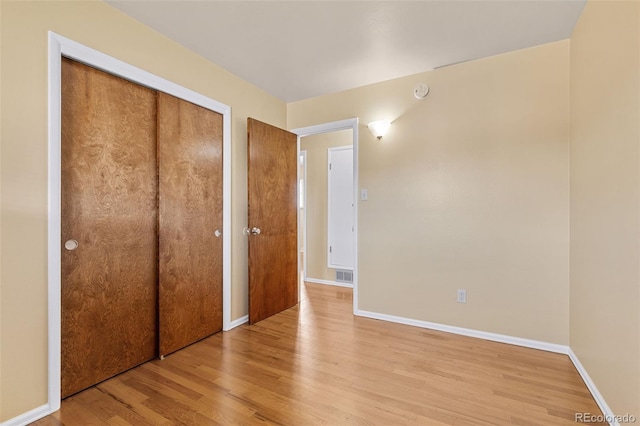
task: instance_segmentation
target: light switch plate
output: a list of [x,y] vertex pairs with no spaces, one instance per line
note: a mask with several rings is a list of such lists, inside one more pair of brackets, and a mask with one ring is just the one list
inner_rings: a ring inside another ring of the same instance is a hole
[[361,189],[360,196],[360,200],[363,201],[367,201],[368,199],[368,190],[366,189]]

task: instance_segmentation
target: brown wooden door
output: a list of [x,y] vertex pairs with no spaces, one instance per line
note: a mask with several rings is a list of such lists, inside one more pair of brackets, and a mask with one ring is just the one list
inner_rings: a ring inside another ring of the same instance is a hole
[[[61,396],[66,397],[141,363],[154,358],[157,352],[157,178],[156,155],[156,92],[149,89],[67,59],[62,60],[62,179],[61,210],[62,218],[61,301],[62,312],[61,325]],[[74,250],[73,239],[78,243]]]
[[255,228],[254,232],[249,234],[249,259],[248,263],[249,281],[249,322],[252,324],[298,304],[297,251],[297,135],[250,118],[248,122],[248,222],[250,231]]
[[222,323],[222,235],[215,235],[222,230],[222,115],[164,93],[158,93],[159,216],[159,335],[160,355],[166,355],[221,330]]

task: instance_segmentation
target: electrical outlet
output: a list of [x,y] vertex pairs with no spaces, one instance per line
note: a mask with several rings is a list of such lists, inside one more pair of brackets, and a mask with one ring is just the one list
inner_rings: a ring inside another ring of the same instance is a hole
[[464,289],[458,289],[457,292],[457,302],[460,303],[466,303],[466,290]]

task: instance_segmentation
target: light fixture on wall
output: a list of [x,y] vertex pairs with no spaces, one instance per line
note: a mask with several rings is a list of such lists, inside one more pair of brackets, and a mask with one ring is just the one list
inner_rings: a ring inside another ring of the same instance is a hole
[[372,134],[379,140],[386,134],[391,124],[391,122],[387,120],[378,120],[368,124],[368,127]]

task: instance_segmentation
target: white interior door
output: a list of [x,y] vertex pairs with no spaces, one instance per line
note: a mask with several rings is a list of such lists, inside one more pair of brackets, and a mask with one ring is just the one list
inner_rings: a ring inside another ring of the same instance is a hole
[[328,268],[353,270],[354,261],[354,229],[353,166],[353,146],[328,148]]

